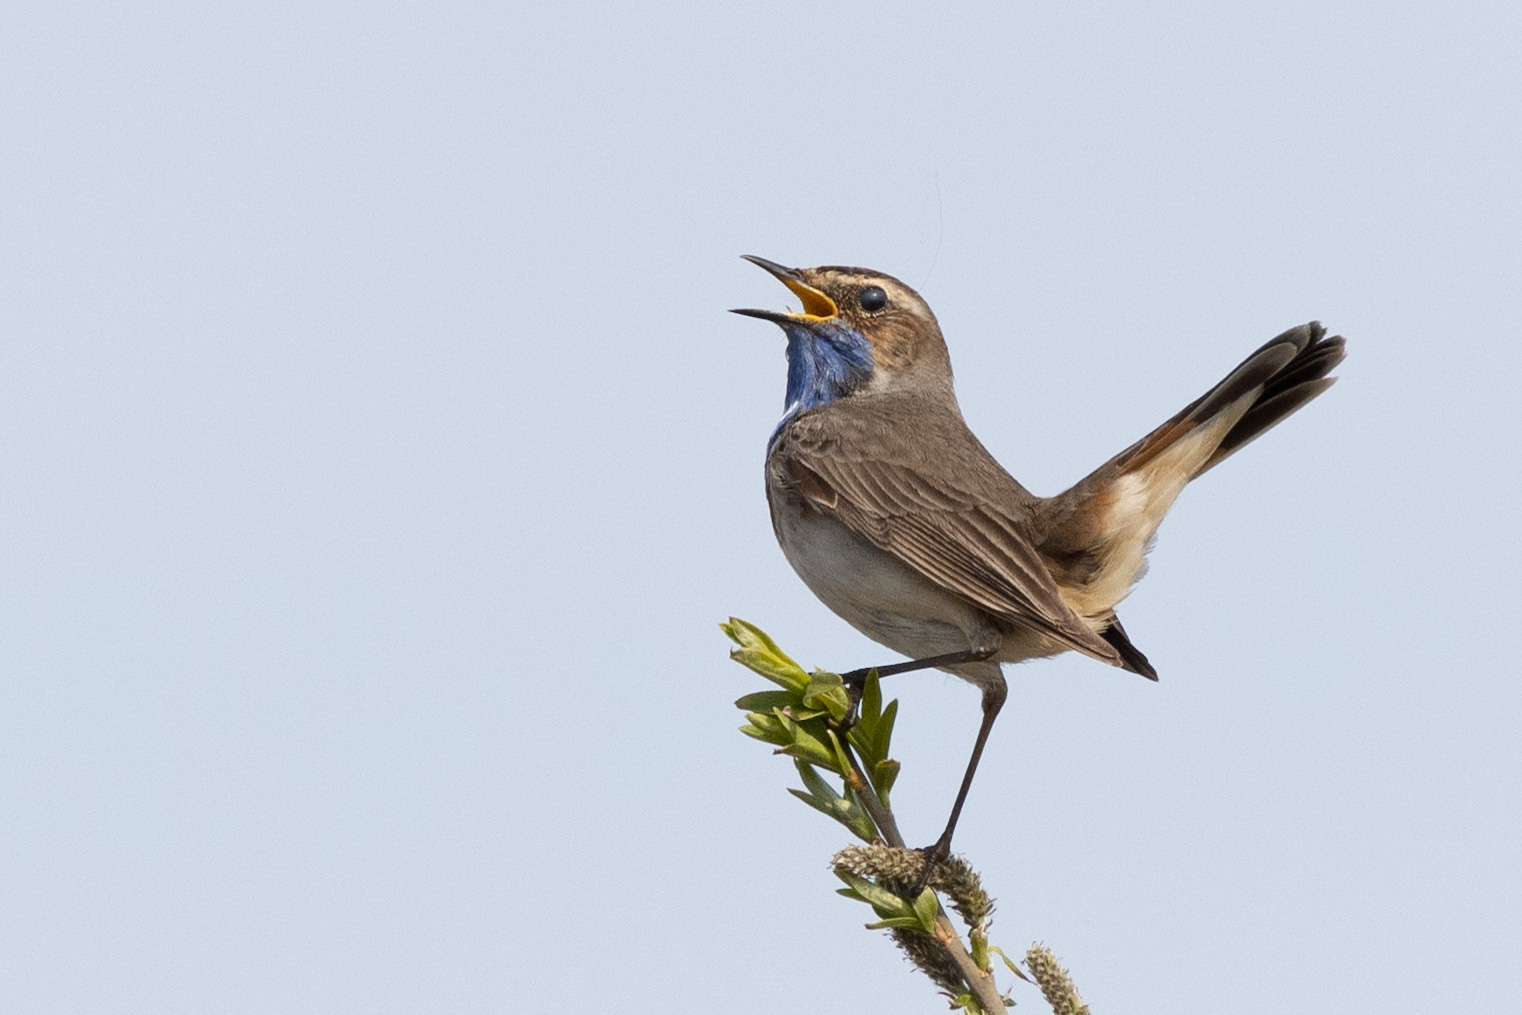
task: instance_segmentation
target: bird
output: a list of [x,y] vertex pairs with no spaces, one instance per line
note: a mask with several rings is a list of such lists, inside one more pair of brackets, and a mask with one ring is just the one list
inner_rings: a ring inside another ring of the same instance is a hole
[[1316,321],[1292,328],[1257,349],[1218,383],[1144,437],[1055,497],[1034,496],[1007,472],[969,429],[957,403],[948,348],[935,315],[919,293],[889,274],[853,266],[790,268],[758,256],[744,256],[783,283],[801,303],[800,312],[737,308],[734,313],[779,324],[786,337],[787,384],[784,415],[766,443],[765,484],[773,531],[789,564],[818,599],[856,630],[910,661],[845,672],[854,712],[866,677],[937,668],[965,679],[981,691],[982,721],[946,828],[924,854],[926,872],[946,857],[990,732],[1009,692],[1000,666],[1073,651],[1156,682],[1158,673],[1124,629],[1115,610],[1141,577],[1159,524],[1184,487],[1326,391],[1346,344]]

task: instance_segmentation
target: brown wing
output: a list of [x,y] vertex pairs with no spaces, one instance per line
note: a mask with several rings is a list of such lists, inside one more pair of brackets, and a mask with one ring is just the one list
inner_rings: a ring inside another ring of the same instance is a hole
[[[1029,543],[1009,507],[931,477],[908,465],[838,453],[810,453],[810,449],[787,441],[775,452],[775,462],[794,488],[818,510],[831,515],[876,546],[887,551],[941,587],[1005,622],[1035,629],[1065,645],[1113,665],[1123,665],[1119,654],[1066,605],[1039,554]],[[990,457],[986,465],[999,469]]]

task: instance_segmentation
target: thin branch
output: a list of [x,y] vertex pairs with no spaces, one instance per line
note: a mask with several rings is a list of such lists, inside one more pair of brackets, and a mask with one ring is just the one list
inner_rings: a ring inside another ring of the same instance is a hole
[[[934,938],[950,959],[954,962],[979,1005],[987,1015],[1005,1015],[1007,1009],[992,973],[980,968],[962,944],[961,938],[944,909],[938,903]],[[884,806],[861,768],[854,751],[846,738],[840,737],[842,750],[850,766],[850,772],[846,780],[878,828],[888,845],[900,849],[907,849],[892,813]]]
[[861,769],[859,761],[847,738],[843,736],[838,739],[851,770],[845,781],[860,801],[888,845],[901,849],[907,849],[892,812],[885,807]]

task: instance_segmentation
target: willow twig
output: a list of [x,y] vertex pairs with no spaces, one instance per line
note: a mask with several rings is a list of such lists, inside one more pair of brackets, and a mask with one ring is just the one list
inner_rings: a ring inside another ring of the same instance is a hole
[[[1007,1008],[991,972],[980,968],[963,945],[961,938],[944,909],[938,901],[934,940],[956,966],[977,1003],[986,1015],[1005,1015]],[[883,804],[863,772],[854,752],[846,738],[841,737],[841,747],[851,769],[845,781],[861,802],[888,845],[900,849],[908,849],[891,812]]]

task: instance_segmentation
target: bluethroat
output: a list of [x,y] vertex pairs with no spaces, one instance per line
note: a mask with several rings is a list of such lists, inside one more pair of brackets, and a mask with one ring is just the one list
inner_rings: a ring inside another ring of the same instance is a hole
[[981,689],[983,717],[947,826],[926,856],[931,864],[945,857],[992,726],[1008,694],[1000,666],[1072,650],[1156,681],[1156,670],[1128,638],[1115,610],[1142,574],[1154,532],[1184,486],[1302,407],[1334,383],[1328,373],[1344,358],[1345,342],[1314,322],[1293,328],[1258,349],[1205,394],[1062,494],[1048,498],[1031,494],[1006,472],[968,429],[955,398],[949,352],[934,314],[914,289],[881,272],[838,265],[795,270],[758,257],[746,257],[779,279],[802,304],[800,313],[745,309],[733,312],[777,323],[787,337],[786,413],[770,438],[764,467],[773,530],[791,566],[821,601],[860,632],[911,660],[844,673],[854,696],[871,668],[882,676],[934,667],[953,673]]

